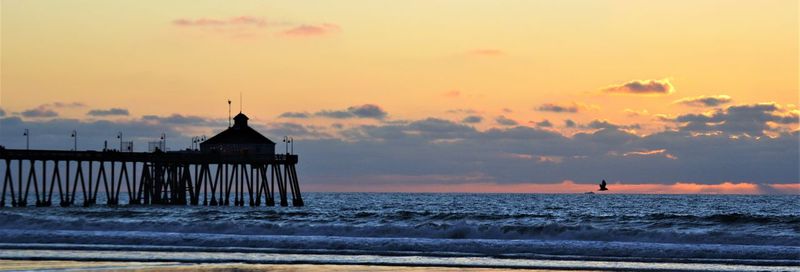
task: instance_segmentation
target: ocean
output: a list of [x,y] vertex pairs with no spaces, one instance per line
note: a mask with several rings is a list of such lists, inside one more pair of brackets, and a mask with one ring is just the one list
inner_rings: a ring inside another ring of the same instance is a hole
[[758,271],[800,271],[800,195],[720,195],[517,194],[395,193],[306,193],[306,207],[100,206],[88,207],[0,208],[0,259],[25,260],[134,261],[172,261],[192,263],[339,264],[508,268],[615,270]]

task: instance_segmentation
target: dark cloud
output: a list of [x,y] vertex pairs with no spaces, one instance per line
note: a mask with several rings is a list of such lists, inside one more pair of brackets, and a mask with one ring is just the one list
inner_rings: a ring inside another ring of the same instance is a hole
[[544,120],[540,122],[535,122],[535,125],[538,127],[553,127],[553,124],[548,120]]
[[285,112],[281,114],[280,113],[279,118],[294,118],[303,119],[311,117],[309,116],[311,115],[305,112]]
[[606,120],[594,120],[585,126],[586,128],[597,129],[639,129],[640,125],[636,124],[628,125],[620,125],[614,124]]
[[496,117],[495,120],[498,124],[506,126],[514,126],[518,125],[518,122],[514,120],[501,115],[501,116]]
[[318,127],[286,122],[276,122],[263,125],[261,124],[252,124],[251,126],[276,142],[284,136],[289,136],[294,138],[294,140],[301,140],[313,139],[317,140],[321,139],[332,138],[333,136],[322,129]]
[[541,105],[536,109],[539,111],[549,112],[562,113],[576,113],[580,110],[577,104],[569,105],[571,106],[566,106],[549,103],[546,103]]
[[609,93],[641,94],[669,94],[675,91],[671,83],[666,79],[662,80],[636,80],[632,81],[619,85],[615,85],[607,87],[602,91]]
[[692,97],[682,98],[673,102],[677,104],[681,104],[689,106],[702,107],[713,107],[717,106],[731,102],[731,97],[726,95],[719,95],[715,96],[704,96]]
[[360,118],[367,118],[382,119],[387,116],[387,112],[380,107],[376,105],[372,104],[366,104],[364,105],[348,107],[347,111],[352,113],[356,116]]
[[482,122],[483,118],[483,117],[475,115],[465,117],[462,121],[464,123],[469,123],[473,124]]
[[573,120],[569,119],[568,119],[564,121],[566,127],[571,128],[575,127],[577,125]]
[[461,114],[476,114],[479,112],[473,109],[450,109],[452,110],[447,110],[446,113]]
[[[112,143],[117,141],[116,136],[118,132],[122,132],[126,140],[135,141],[134,151],[147,151],[147,141],[158,141],[161,133],[167,134],[169,146],[171,150],[181,149],[189,145],[191,136],[184,136],[180,126],[170,125],[141,120],[114,121],[106,120],[83,121],[75,119],[58,118],[48,119],[24,120],[18,117],[8,117],[0,119],[0,126],[4,128],[0,134],[3,139],[0,144],[10,148],[19,148],[24,147],[24,139],[15,139],[23,137],[10,137],[21,133],[25,129],[31,129],[31,148],[38,149],[72,149],[73,140],[70,136],[70,132],[75,129],[78,133],[78,150],[99,150],[103,148],[104,141],[108,141],[113,148]],[[186,142],[186,146],[181,145]]]
[[109,109],[98,109],[90,110],[87,114],[87,115],[94,116],[128,116],[130,112],[126,109],[120,108],[111,108]]
[[729,107],[724,109],[719,109],[710,114],[688,114],[677,116],[673,121],[681,124],[680,130],[705,133],[712,132],[722,132],[735,135],[740,135],[744,134],[752,136],[763,136],[765,131],[776,131],[769,123],[773,123],[785,125],[794,124],[798,124],[798,115],[796,111],[789,111],[783,112],[776,103],[762,103],[760,104],[738,105]]
[[27,110],[21,112],[22,117],[35,118],[48,118],[57,117],[58,113],[46,107],[41,106],[36,108]]
[[[677,181],[690,181],[702,183],[717,183],[725,181],[770,182],[789,182],[797,180],[798,144],[793,135],[785,134],[777,138],[758,141],[752,139],[734,140],[724,136],[693,136],[688,132],[666,131],[642,137],[616,128],[606,127],[590,133],[579,133],[572,137],[566,137],[557,133],[529,127],[498,128],[482,131],[445,120],[430,118],[403,125],[381,126],[363,126],[356,128],[358,137],[343,141],[333,139],[317,142],[308,142],[307,150],[327,154],[335,154],[343,159],[331,164],[321,156],[318,163],[328,170],[312,169],[321,171],[312,174],[326,177],[339,176],[336,169],[350,169],[347,162],[357,161],[358,171],[350,173],[345,177],[363,176],[362,182],[370,182],[368,178],[377,175],[402,175],[407,177],[409,184],[429,182],[423,178],[413,178],[432,175],[458,177],[466,173],[478,173],[488,182],[510,183],[517,182],[555,182],[566,179],[582,182],[594,182],[601,177],[624,181],[670,183]],[[503,156],[503,154],[534,154],[538,157],[561,158],[549,163],[515,157]],[[741,154],[752,154],[759,159],[754,162],[737,158]],[[727,169],[728,165],[741,166],[743,170]],[[309,155],[309,165],[317,160]],[[452,182],[470,182],[467,180],[457,180]]]
[[6,114],[6,113],[1,107],[0,109],[0,117],[4,117]]
[[22,111],[20,114],[24,117],[31,118],[49,118],[58,117],[59,113],[55,109],[70,108],[76,108],[85,107],[86,105],[82,103],[78,102],[54,102],[47,104],[43,104],[35,108]]
[[48,106],[58,108],[78,108],[87,106],[83,103],[79,102],[55,102],[51,104],[47,104],[44,106]]
[[344,110],[324,110],[317,112],[313,115],[318,116],[330,118],[343,119],[354,118],[355,116],[354,114],[348,111]]
[[[779,132],[773,137],[729,137],[738,130],[729,129],[717,134],[697,134],[687,128],[659,132],[643,136],[624,131],[623,127],[631,127],[598,120],[591,125],[598,129],[567,136],[543,128],[522,126],[504,127],[480,130],[470,125],[438,118],[428,118],[419,120],[350,126],[331,132],[322,127],[280,122],[264,124],[252,121],[253,127],[279,143],[281,135],[289,135],[298,139],[294,147],[301,159],[301,184],[325,184],[333,180],[366,186],[381,182],[403,182],[409,185],[434,182],[445,183],[482,182],[511,183],[549,183],[572,180],[578,183],[593,183],[602,178],[629,183],[671,183],[682,181],[701,183],[740,182],[765,183],[796,183],[800,178],[797,168],[800,158],[799,132]],[[31,143],[34,148],[67,149],[71,147],[70,130],[79,130],[79,149],[100,149],[104,140],[114,141],[117,131],[123,131],[126,138],[133,140],[137,151],[145,150],[147,141],[157,140],[161,132],[167,133],[169,148],[174,150],[187,147],[194,132],[181,123],[191,123],[188,116],[172,115],[163,117],[157,116],[131,120],[94,120],[84,121],[60,118],[24,120],[18,117],[0,117],[0,144],[10,148],[24,147],[24,137],[19,136],[24,128],[30,128],[33,136]],[[753,122],[797,125],[797,116],[790,111],[781,109],[776,105],[757,104],[731,107],[723,111],[719,116],[677,117],[687,123],[723,120],[732,127],[747,126]],[[205,127],[220,131],[227,127],[227,120],[205,120]],[[767,117],[733,118],[748,114]],[[526,154],[530,156],[511,156],[507,154]]]
[[383,110],[380,106],[372,104],[365,104],[363,105],[353,106],[349,107],[345,110],[327,110],[319,111],[313,115],[331,118],[341,119],[356,118],[367,118],[383,120],[388,114],[385,110]]

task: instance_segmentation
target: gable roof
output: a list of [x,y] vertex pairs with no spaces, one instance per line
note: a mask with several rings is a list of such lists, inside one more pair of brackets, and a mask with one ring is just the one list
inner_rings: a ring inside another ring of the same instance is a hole
[[275,143],[246,124],[248,119],[244,114],[240,113],[234,118],[235,122],[233,126],[201,143],[201,145],[218,144],[275,144]]

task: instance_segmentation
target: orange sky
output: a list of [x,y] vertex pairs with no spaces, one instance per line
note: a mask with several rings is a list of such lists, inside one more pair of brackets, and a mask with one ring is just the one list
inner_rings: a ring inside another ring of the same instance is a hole
[[[70,117],[86,123],[99,121],[134,122],[146,116],[182,115],[223,122],[227,115],[227,99],[233,100],[234,113],[241,106],[255,124],[267,125],[291,122],[351,142],[344,129],[368,125],[383,126],[433,118],[468,124],[482,132],[519,125],[570,136],[580,132],[592,132],[604,124],[613,124],[625,132],[643,136],[679,128],[675,118],[682,115],[712,116],[733,105],[775,105],[769,113],[789,121],[769,121],[763,136],[773,137],[798,130],[800,96],[799,4],[794,0],[754,1],[706,0],[643,1],[623,0],[506,1],[250,1],[172,0],[168,1],[2,0],[0,7],[0,114],[40,123]],[[632,183],[615,186],[624,192],[723,193],[758,192],[756,183],[765,184],[776,180],[735,180],[712,186],[674,180],[673,186]],[[420,187],[413,191],[548,191],[579,192],[591,190],[594,185],[559,184],[551,180],[547,184],[497,185],[474,183]],[[608,151],[607,157],[687,160],[673,150],[657,147]],[[553,165],[586,156],[565,157],[510,150],[498,153],[497,157]],[[385,111],[385,118],[329,118],[322,114],[368,104]],[[176,127],[180,137],[214,133],[220,126],[203,125]],[[89,111],[113,109],[126,114],[92,115]],[[286,113],[305,114],[307,118],[279,118]],[[450,143],[461,139],[431,139],[435,143]],[[739,132],[730,135],[731,139],[754,136]],[[375,187],[402,191],[402,187]]]
[[[687,107],[669,103],[680,98],[704,95],[728,95],[737,103],[776,102],[781,105],[798,104],[798,3],[794,1],[527,1],[498,4],[492,1],[382,1],[333,3],[325,1],[283,2],[239,1],[167,1],[156,4],[148,1],[7,1],[2,1],[2,92],[0,102],[6,110],[19,111],[54,101],[78,101],[97,108],[125,107],[134,115],[177,113],[225,118],[227,97],[237,101],[240,92],[244,93],[246,110],[266,123],[285,111],[312,111],[368,103],[380,104],[397,120],[439,115],[452,108],[467,108],[494,115],[499,114],[521,122],[564,119],[559,115],[532,110],[541,104],[578,105],[589,114],[569,116],[579,122],[597,116],[619,123],[639,122],[659,127],[651,115],[684,112]],[[654,97],[601,95],[600,89],[634,80],[669,80],[676,92]],[[514,113],[502,113],[505,107]]]

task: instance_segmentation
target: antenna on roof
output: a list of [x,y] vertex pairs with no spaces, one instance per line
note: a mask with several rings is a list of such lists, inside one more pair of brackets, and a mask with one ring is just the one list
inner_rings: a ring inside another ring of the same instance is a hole
[[227,100],[229,107],[229,129],[231,126],[231,100],[229,99]]
[[243,108],[242,104],[243,105],[242,93],[240,90],[240,113],[242,113],[242,106]]

